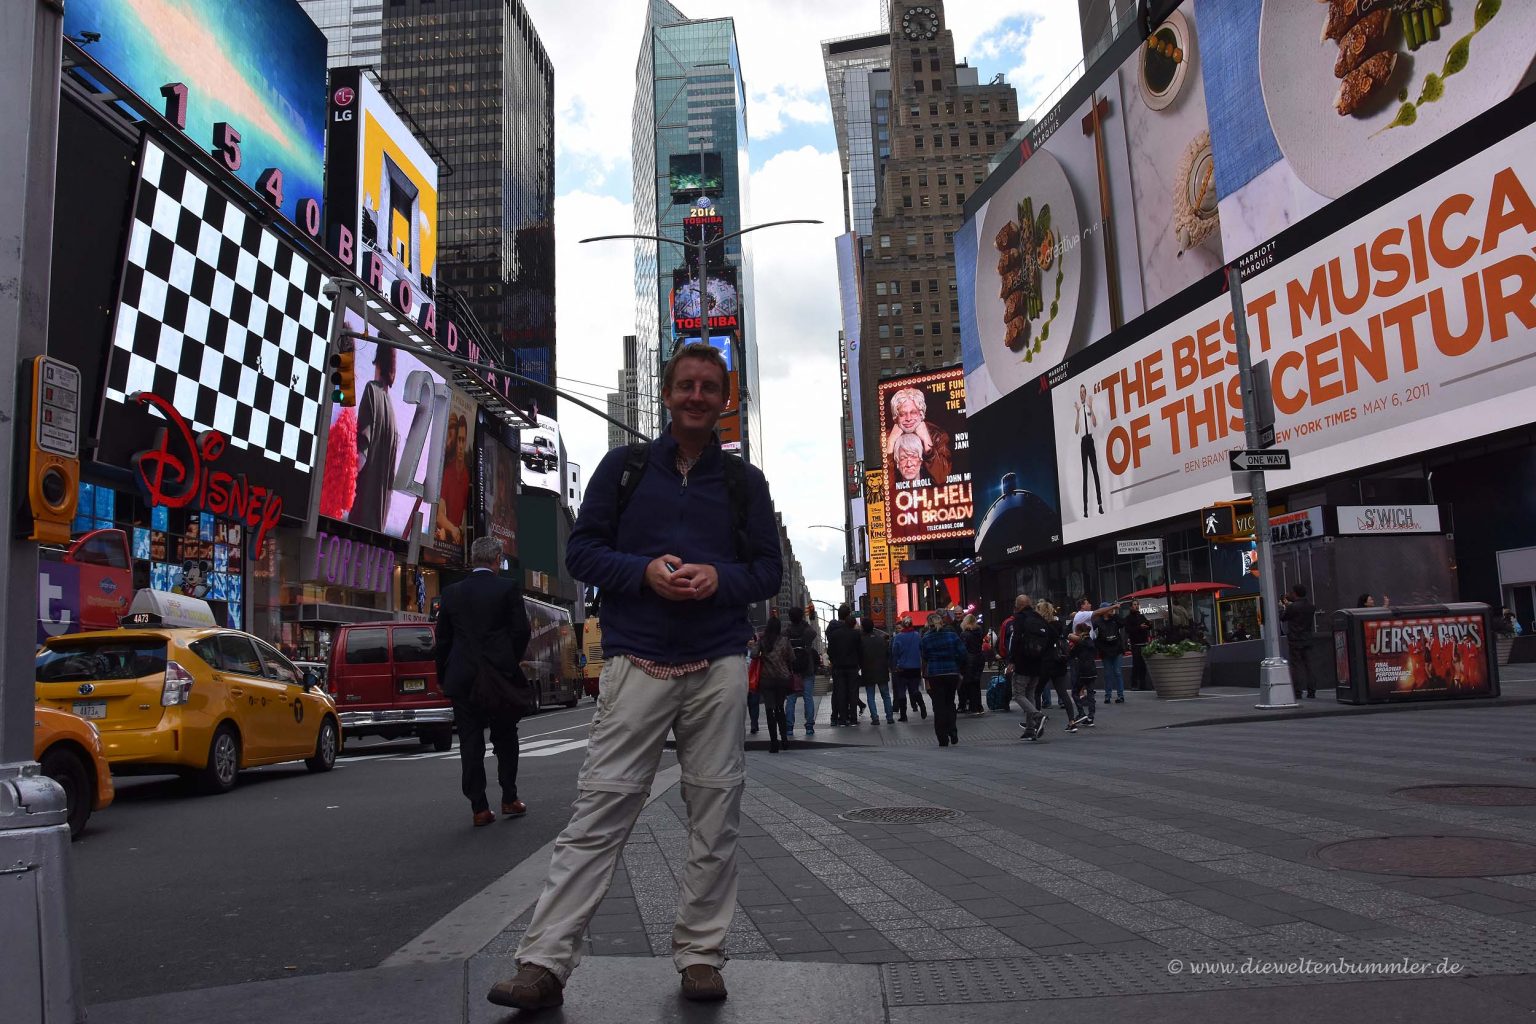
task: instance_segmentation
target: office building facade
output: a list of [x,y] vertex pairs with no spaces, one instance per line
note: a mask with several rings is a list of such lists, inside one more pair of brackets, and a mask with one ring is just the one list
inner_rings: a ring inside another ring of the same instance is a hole
[[[554,129],[554,69],[525,7],[517,0],[384,0],[380,75],[442,157],[438,280],[461,299],[488,333],[492,358],[509,369],[551,387],[555,381]],[[520,407],[554,415],[558,405],[551,391],[527,384],[511,396]]]
[[[623,365],[617,372],[617,391],[607,394],[607,411],[611,420],[618,420],[634,431],[642,433],[649,437],[656,433],[653,411],[654,407],[639,391],[639,357],[637,336],[628,334],[623,340]],[[610,449],[631,442],[635,438],[611,421],[608,426],[608,445]]]
[[384,4],[389,0],[297,0],[327,38],[327,65],[332,68],[355,66],[376,66],[381,61]]
[[[699,242],[731,235],[749,223],[748,146],[745,90],[732,18],[690,20],[667,0],[650,0],[640,49],[632,122],[633,199],[636,234]],[[687,253],[681,245],[637,240],[635,251],[637,393],[647,397],[659,428],[662,419],[660,373],[677,344],[702,338],[727,350],[739,393],[739,417],[722,420],[722,438],[750,461],[757,461],[761,426],[758,405],[758,357],[754,326],[750,235],[707,246],[701,267],[696,248]]]

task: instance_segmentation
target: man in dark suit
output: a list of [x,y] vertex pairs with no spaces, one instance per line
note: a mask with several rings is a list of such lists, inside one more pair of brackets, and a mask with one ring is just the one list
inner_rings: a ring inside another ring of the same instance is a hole
[[519,748],[516,705],[530,691],[520,665],[531,635],[521,589],[515,581],[497,575],[503,554],[499,540],[480,536],[471,546],[471,576],[442,590],[436,628],[436,657],[439,685],[452,702],[462,764],[462,792],[471,802],[474,826],[481,827],[496,821],[486,796],[485,731],[489,728],[496,755],[503,817],[525,815],[527,807],[518,797],[516,783]]

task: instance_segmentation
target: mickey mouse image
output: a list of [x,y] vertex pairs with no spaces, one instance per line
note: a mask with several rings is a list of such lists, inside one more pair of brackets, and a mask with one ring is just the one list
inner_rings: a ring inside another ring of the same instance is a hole
[[196,598],[205,598],[210,592],[208,575],[211,570],[210,562],[206,559],[198,558],[190,558],[183,561],[181,580],[176,589],[181,594]]

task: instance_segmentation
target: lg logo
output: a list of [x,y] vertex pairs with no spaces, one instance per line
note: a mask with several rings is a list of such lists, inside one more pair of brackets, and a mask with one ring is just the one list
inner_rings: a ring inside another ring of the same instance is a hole
[[337,106],[350,106],[354,100],[355,96],[354,90],[349,87],[342,86],[336,90],[333,97]]

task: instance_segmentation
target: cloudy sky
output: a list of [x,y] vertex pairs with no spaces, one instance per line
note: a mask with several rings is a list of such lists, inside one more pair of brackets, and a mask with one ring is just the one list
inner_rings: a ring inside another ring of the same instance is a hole
[[[839,602],[843,538],[835,531],[810,528],[813,523],[841,525],[837,332],[840,324],[833,239],[843,230],[839,164],[820,50],[821,40],[879,30],[882,24],[879,0],[673,0],[689,18],[734,17],[748,98],[751,223],[790,218],[819,218],[825,226],[789,226],[754,236],[756,329],[762,376],[762,422],[768,435],[761,460],[814,598]],[[635,331],[631,249],[627,242],[578,244],[579,238],[632,231],[630,147],[633,83],[646,7],[645,0],[525,0],[556,70],[557,364],[561,385],[603,407],[621,361],[622,337]],[[944,6],[960,57],[979,69],[982,82],[1001,72],[1019,91],[1019,108],[1027,113],[1071,71],[1081,55],[1075,0],[951,0]],[[562,432],[570,456],[588,475],[607,449],[607,423],[567,403],[562,408]]]

